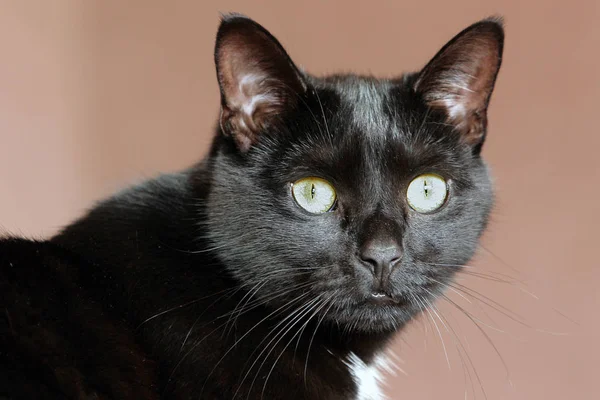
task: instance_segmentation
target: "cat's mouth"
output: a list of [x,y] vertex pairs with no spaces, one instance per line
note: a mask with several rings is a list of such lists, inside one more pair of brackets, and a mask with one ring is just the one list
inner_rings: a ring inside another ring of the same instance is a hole
[[372,292],[369,299],[371,303],[382,305],[399,305],[401,302],[401,300],[396,298],[385,292],[381,291],[375,291],[377,292]]

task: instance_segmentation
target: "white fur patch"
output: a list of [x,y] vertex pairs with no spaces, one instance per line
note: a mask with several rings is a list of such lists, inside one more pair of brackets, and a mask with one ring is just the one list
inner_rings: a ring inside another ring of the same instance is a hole
[[251,117],[259,104],[276,100],[275,98],[259,91],[260,81],[261,81],[267,78],[265,76],[258,74],[248,74],[241,77],[238,84],[238,93],[234,100],[233,106],[239,109],[249,117]]
[[465,99],[458,98],[455,96],[449,97],[443,100],[444,105],[447,110],[448,115],[451,120],[459,120],[465,117],[466,113],[466,109],[463,100]]
[[387,357],[377,356],[372,364],[368,365],[354,353],[350,353],[344,362],[348,367],[357,387],[357,397],[353,400],[384,400],[386,399],[379,385],[384,383],[384,372],[394,373],[394,366]]

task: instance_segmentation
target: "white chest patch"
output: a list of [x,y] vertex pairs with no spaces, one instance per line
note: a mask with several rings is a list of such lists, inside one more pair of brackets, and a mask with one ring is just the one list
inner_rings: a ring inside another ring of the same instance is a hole
[[368,365],[354,353],[350,353],[344,362],[348,367],[357,387],[357,397],[353,400],[386,400],[380,387],[383,382],[384,372],[389,371],[393,367],[386,357],[376,357],[372,364]]

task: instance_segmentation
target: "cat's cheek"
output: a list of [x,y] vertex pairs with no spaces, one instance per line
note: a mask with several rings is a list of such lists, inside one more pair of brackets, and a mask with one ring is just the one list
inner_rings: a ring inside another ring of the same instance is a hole
[[304,218],[301,223],[290,225],[290,231],[294,232],[296,236],[292,238],[294,242],[306,248],[306,251],[310,253],[312,252],[328,254],[332,256],[337,253],[341,253],[344,249],[343,243],[346,239],[344,234],[339,228],[339,224],[336,216],[332,213],[328,213],[324,215],[309,216]]

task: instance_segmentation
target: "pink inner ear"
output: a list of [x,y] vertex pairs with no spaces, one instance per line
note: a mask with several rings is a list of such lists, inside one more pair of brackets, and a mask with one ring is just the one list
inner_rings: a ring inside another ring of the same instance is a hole
[[281,86],[281,82],[268,75],[259,69],[246,68],[233,65],[229,79],[224,79],[223,89],[226,94],[224,108],[222,116],[227,120],[221,122],[228,125],[227,131],[231,131],[242,149],[246,150],[255,142],[260,131],[271,121],[275,119],[285,102],[285,93]]
[[487,106],[500,64],[500,49],[501,44],[496,36],[488,31],[481,31],[476,29],[459,36],[452,41],[424,68],[415,84],[415,90],[419,91],[430,107],[444,110],[450,122],[463,134],[465,139],[470,142],[475,142],[481,138],[485,131]]
[[280,45],[265,32],[254,26],[243,26],[223,36],[217,46],[217,63],[218,75],[222,93],[222,103],[221,126],[224,133],[233,135],[241,150],[246,150],[255,143],[264,128],[276,122],[284,112],[286,107],[293,106],[297,100],[297,95],[305,90],[303,81],[298,71]]
[[239,78],[237,88],[231,95],[228,106],[240,113],[242,118],[246,119],[248,118],[252,119],[256,110],[268,105],[269,103],[275,105],[278,101],[277,96],[271,91],[263,89],[268,78],[264,74],[256,73],[247,73]]
[[251,49],[243,46],[235,37],[224,43],[219,58],[220,69],[219,74],[223,97],[223,108],[221,118],[221,125],[224,131],[233,134],[241,149],[246,150],[256,141],[258,132],[265,124],[269,112],[280,106],[282,102],[281,94],[277,89],[277,80],[268,73],[269,68],[260,58],[260,53],[254,55]]
[[437,79],[438,87],[431,90],[427,96],[434,102],[440,102],[440,105],[447,109],[449,118],[456,119],[464,118],[468,113],[485,109],[487,98],[491,90],[495,73],[495,63],[491,62],[491,59],[495,58],[489,51],[483,58],[480,54],[474,54],[472,59],[441,74]]

